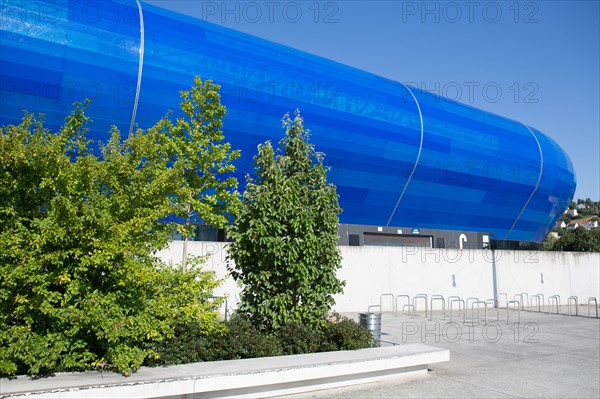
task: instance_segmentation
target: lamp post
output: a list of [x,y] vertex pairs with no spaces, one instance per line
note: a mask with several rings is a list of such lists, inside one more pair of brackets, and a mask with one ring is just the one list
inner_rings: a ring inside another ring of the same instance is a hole
[[495,234],[494,233],[490,233],[490,245],[492,260],[492,269],[493,287],[494,307],[497,308],[498,306],[498,297],[497,276],[496,263],[495,250],[495,246],[491,238],[495,236]]

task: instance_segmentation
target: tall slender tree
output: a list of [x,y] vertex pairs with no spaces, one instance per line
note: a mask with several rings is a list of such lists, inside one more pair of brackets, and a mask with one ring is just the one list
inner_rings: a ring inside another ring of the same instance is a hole
[[171,196],[174,213],[185,221],[178,227],[184,239],[181,268],[184,272],[187,268],[188,254],[188,243],[196,223],[202,223],[223,229],[229,222],[229,216],[235,214],[240,204],[239,195],[237,191],[237,180],[233,175],[235,168],[233,162],[241,156],[239,150],[233,150],[229,142],[224,141],[223,120],[226,110],[220,101],[219,86],[208,80],[203,82],[196,76],[192,90],[181,92],[183,117],[177,118],[174,124],[169,118],[162,120],[161,129],[165,131],[169,141],[169,156],[173,165],[172,167],[183,179]]
[[341,265],[341,257],[338,247],[338,216],[341,211],[335,186],[327,181],[327,168],[323,163],[324,155],[317,152],[309,142],[309,132],[305,129],[300,112],[296,111],[294,119],[287,115],[282,120],[286,133],[280,142],[281,150],[275,150],[269,141],[259,146],[254,162],[256,175],[254,180],[249,178],[242,202],[241,210],[230,230],[230,235],[235,241],[229,249],[230,260],[234,262],[228,266],[233,278],[242,284],[240,311],[244,313],[259,326],[275,330],[288,323],[300,323],[316,327],[322,326],[334,300],[333,295],[342,292],[344,283],[337,278],[336,271]]

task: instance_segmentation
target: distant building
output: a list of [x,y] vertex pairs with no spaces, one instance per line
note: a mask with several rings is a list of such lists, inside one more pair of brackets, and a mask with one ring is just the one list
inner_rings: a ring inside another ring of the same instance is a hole
[[592,221],[591,219],[584,222],[581,222],[580,226],[586,229],[586,230],[590,230],[595,229],[599,227],[599,222],[596,220]]
[[571,222],[566,226],[566,230],[568,231],[572,231],[578,228],[579,226],[580,225],[576,222]]
[[557,230],[559,228],[565,229],[567,227],[567,223],[566,223],[563,221],[559,221],[556,226]]
[[567,209],[564,213],[572,217],[578,216],[578,212],[577,209]]

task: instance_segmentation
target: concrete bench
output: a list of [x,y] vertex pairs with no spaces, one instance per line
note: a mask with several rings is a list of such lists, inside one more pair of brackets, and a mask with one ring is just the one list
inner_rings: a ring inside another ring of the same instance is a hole
[[53,377],[33,379],[23,375],[13,379],[0,379],[0,397],[67,398],[151,398],[184,397],[188,398],[247,397],[265,397],[324,389],[376,381],[401,375],[412,376],[427,373],[428,365],[449,360],[449,351],[421,344],[381,347],[350,351],[328,352],[286,356],[199,363],[165,367],[149,368],[144,367],[129,377],[114,373],[89,372],[81,373],[58,373]]

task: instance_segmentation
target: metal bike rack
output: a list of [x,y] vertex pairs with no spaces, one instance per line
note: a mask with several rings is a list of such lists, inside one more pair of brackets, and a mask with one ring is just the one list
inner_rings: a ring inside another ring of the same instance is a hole
[[523,294],[515,294],[513,299],[515,300],[513,301],[516,301],[518,296],[520,299],[519,303],[520,301],[521,310],[524,310],[523,305],[524,307],[523,298]]
[[449,302],[449,314],[450,322],[452,322],[452,303],[454,302],[458,302],[459,306],[459,318],[460,316],[460,305],[462,302],[463,312],[463,322],[467,321],[466,320],[466,310],[465,301],[457,297],[455,297],[459,299],[453,299],[453,300]]
[[[470,321],[474,326],[475,322],[475,318],[474,315],[475,305],[483,304],[484,306],[484,324],[487,324],[487,303],[484,301],[478,301],[480,300],[473,302],[471,305],[471,321]],[[477,318],[479,318],[479,305],[477,308],[478,314],[477,313]]]
[[371,309],[374,308],[379,308],[379,313],[381,313],[381,305],[370,305],[368,308],[367,313],[371,313]]
[[542,294],[537,294],[532,296],[532,303],[534,298],[535,298],[537,302],[538,312],[541,312],[541,307],[544,302],[544,295]]
[[548,313],[552,313],[552,306],[551,304],[554,300],[556,303],[556,313],[559,314],[560,310],[560,295],[554,295],[548,297],[548,303],[549,309]]
[[[460,301],[460,297],[458,296],[449,296],[448,299],[448,307],[450,312],[452,302],[455,301]],[[460,305],[459,307],[459,317],[460,315]]]
[[[527,297],[526,298],[527,304],[527,308],[530,308],[530,304],[529,297],[528,293],[522,293],[519,295]],[[526,310],[524,308],[525,302],[523,302],[521,306],[522,306],[522,310]]]
[[416,314],[417,308],[416,304],[418,299],[423,299],[425,304],[425,316],[427,319],[428,309],[428,296],[425,294],[418,294],[413,297],[413,316]]
[[575,316],[578,316],[578,297],[576,296],[572,296],[567,299],[568,313],[568,315],[571,316],[571,303],[574,302],[575,304]]
[[499,321],[499,308],[496,303],[496,300],[494,299],[489,299],[485,301],[487,306],[489,303],[493,309],[494,307],[496,310],[497,316],[496,321]]
[[520,304],[518,301],[514,300],[512,301],[508,301],[507,304],[507,324],[509,324],[509,314],[510,306],[509,306],[512,302],[512,304],[516,304],[518,306],[516,307],[518,314],[518,321],[519,325],[521,323],[520,308]]
[[[507,305],[508,308],[508,294],[506,293],[499,293],[498,295],[499,299],[502,295],[503,296],[505,297],[505,302]],[[498,305],[499,307],[500,305],[500,300]]]
[[410,310],[412,307],[409,295],[397,295],[395,299],[395,316],[398,316],[398,311],[399,313],[400,308],[398,305],[398,300],[404,298],[408,299],[407,300],[407,305],[404,305],[402,308],[403,311],[406,306],[408,306]]
[[596,311],[596,318],[598,318],[598,303],[596,298],[594,297],[589,297],[588,300],[588,318],[592,317],[591,316],[591,310],[590,308],[592,300],[594,303],[594,307]]
[[479,301],[479,298],[474,297],[470,297],[466,299],[466,307],[468,310],[469,306],[469,302],[470,300]]
[[390,293],[385,293],[387,294],[381,294],[380,297],[380,308],[382,313],[383,311],[383,298],[386,297],[391,297],[392,303],[392,313],[396,314],[395,305],[394,294]]
[[433,301],[436,300],[441,300],[442,302],[442,312],[443,320],[445,320],[445,300],[443,296],[441,295],[432,295],[430,301],[430,321],[434,320],[433,319]]

